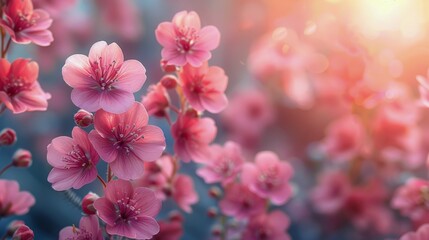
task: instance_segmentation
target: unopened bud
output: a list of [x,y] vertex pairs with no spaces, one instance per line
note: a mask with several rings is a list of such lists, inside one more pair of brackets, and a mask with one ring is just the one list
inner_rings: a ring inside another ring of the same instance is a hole
[[81,205],[83,213],[88,214],[86,215],[91,215],[96,214],[96,210],[93,205],[94,203],[99,197],[97,194],[90,192],[83,198]]
[[171,73],[176,71],[177,69],[175,65],[170,65],[166,63],[169,62],[165,60],[161,60],[160,65],[164,72]]
[[174,210],[170,212],[169,216],[169,220],[172,221],[183,222],[183,220],[184,220],[182,215],[179,213],[181,212],[175,211]]
[[12,240],[33,240],[34,238],[34,234],[32,230],[26,225],[22,225],[18,227],[18,228],[15,232],[12,237]]
[[93,122],[93,114],[85,110],[81,109],[74,115],[74,120],[77,126],[82,127],[86,127],[90,126]]
[[7,236],[11,237],[21,225],[25,225],[24,221],[19,220],[15,220],[10,223],[9,224],[7,228]]
[[32,154],[28,150],[22,149],[18,149],[13,156],[13,163],[12,161],[13,166],[18,167],[27,167],[31,166],[32,162]]
[[213,198],[217,199],[221,197],[221,190],[217,187],[213,187],[209,189],[209,196]]
[[14,144],[16,141],[17,140],[16,133],[13,129],[9,128],[4,128],[0,133],[0,146],[8,146]]
[[222,233],[222,229],[219,227],[217,226],[213,228],[211,232],[213,236],[220,236]]
[[163,87],[165,87],[167,89],[172,89],[176,87],[178,82],[177,77],[173,75],[166,75],[162,77],[160,81]]
[[207,215],[211,218],[215,218],[217,216],[218,212],[216,208],[212,207],[210,207],[207,212]]

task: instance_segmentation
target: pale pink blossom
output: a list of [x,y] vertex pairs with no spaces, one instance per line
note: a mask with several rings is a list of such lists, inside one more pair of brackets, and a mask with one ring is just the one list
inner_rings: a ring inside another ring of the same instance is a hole
[[392,207],[399,210],[403,216],[409,217],[411,220],[416,221],[429,220],[429,181],[421,179],[413,178],[408,180],[405,184],[401,186],[396,190],[391,203]]
[[252,240],[270,239],[275,240],[291,240],[290,236],[288,235],[286,231],[290,224],[290,220],[283,212],[279,211],[274,211],[268,214],[265,213],[255,217],[250,218],[246,228],[241,239]]
[[163,46],[161,54],[163,59],[169,64],[180,66],[182,66],[188,63],[195,67],[201,66],[203,63],[211,58],[211,50],[213,50],[219,45],[220,39],[220,34],[217,28],[213,26],[206,26],[202,28],[198,14],[193,11],[189,12],[185,11],[181,11],[174,16],[172,22],[163,22],[159,24],[155,32],[157,41]]
[[119,180],[110,181],[105,189],[105,196],[100,198],[95,201],[94,206],[98,212],[98,216],[106,223],[106,229],[107,233],[135,239],[151,239],[154,235],[158,233],[160,228],[154,217],[159,213],[161,206],[161,200],[157,199],[154,192],[148,188],[140,187],[134,189],[131,183],[127,181],[119,179]]
[[85,216],[81,217],[79,225],[79,229],[73,225],[74,226],[69,226],[62,229],[59,234],[59,240],[78,240],[82,239],[95,240],[101,240],[103,239],[102,230],[100,229],[98,217],[95,215],[91,215],[89,216]]
[[5,18],[0,21],[0,26],[2,26],[7,33],[9,33],[14,42],[22,44],[27,44],[31,42],[41,46],[49,46],[53,39],[52,33],[47,29],[52,25],[52,20],[46,11],[39,9],[33,9],[32,0],[9,0],[3,10]]
[[27,111],[46,111],[48,104],[47,100],[51,98],[50,94],[44,92],[40,86],[37,80],[39,72],[39,68],[37,63],[28,59],[19,58],[11,64],[6,59],[2,58],[0,61],[0,101],[15,114]]
[[[420,100],[421,104],[426,107],[429,107],[429,82],[428,78],[424,76],[418,75],[416,78],[419,84]],[[427,75],[428,77],[429,75],[429,69]]]
[[59,18],[61,18],[63,13],[67,10],[73,7],[77,2],[77,0],[32,0],[35,8],[40,8],[46,10],[54,19],[55,17],[55,21]]
[[222,68],[214,66],[209,67],[206,61],[198,68],[190,66],[189,64],[185,65],[179,75],[184,94],[189,103],[195,110],[200,111],[206,110],[213,113],[217,113],[225,109],[228,103],[228,100],[224,92],[227,86],[228,78],[225,74]]
[[339,171],[329,171],[322,174],[318,179],[318,185],[312,190],[311,195],[311,199],[314,207],[316,211],[321,213],[328,214],[332,214],[337,212],[341,210],[344,205],[351,190],[351,184],[347,176],[343,173]]
[[71,96],[72,101],[75,105],[88,111],[93,112],[102,109],[108,112],[119,114],[128,110],[134,104],[134,97],[133,93],[139,91],[143,85],[146,79],[146,71],[143,65],[137,60],[130,60],[124,61],[124,56],[120,47],[115,43],[108,45],[103,41],[99,41],[92,46],[89,52],[89,56],[78,54],[73,55],[68,58],[62,70],[62,74],[65,82],[73,88]]
[[96,166],[99,160],[99,156],[90,142],[88,138],[88,134],[83,130],[78,127],[74,127],[72,131],[72,138],[64,136],[57,137],[47,146],[47,161],[53,168],[48,176],[48,180],[52,185],[55,190],[60,191],[66,190],[71,188],[78,189],[96,179],[98,173]]
[[190,113],[186,113],[179,116],[176,122],[173,124],[171,129],[174,141],[174,151],[179,157],[182,161],[189,162],[190,160],[199,161],[205,159],[209,153],[209,144],[213,141],[216,136],[217,130],[215,123],[211,118],[200,118]]
[[19,186],[18,182],[12,180],[8,180],[0,179],[0,218],[12,215],[22,215],[26,214],[29,210],[29,208],[35,204],[35,198],[29,192],[25,191],[19,191]]
[[149,115],[159,117],[164,117],[166,114],[167,109],[169,106],[169,101],[170,101],[168,93],[166,88],[160,83],[157,83],[159,84],[149,86],[148,91],[146,95],[142,97],[142,102],[145,107],[146,108]]
[[420,226],[417,231],[413,232],[409,232],[403,235],[399,240],[425,240],[429,239],[429,224],[425,224],[421,226]]
[[329,160],[342,162],[346,161],[350,161],[357,157],[361,154],[362,150],[365,140],[365,130],[360,121],[355,116],[351,115],[347,115],[337,119],[328,126],[326,132],[326,136],[322,143],[321,147],[327,156]]
[[205,182],[209,184],[220,182],[225,186],[233,181],[241,170],[241,167],[245,161],[242,155],[241,148],[239,145],[234,142],[228,141],[222,147],[218,145],[212,145],[210,148],[211,155],[201,163],[205,166],[197,170],[197,174],[204,179]]
[[219,206],[222,212],[223,213],[228,216],[234,217],[238,219],[246,219],[261,213],[265,210],[265,208],[267,201],[251,191],[249,189],[246,185],[241,184],[237,183],[233,183],[225,187],[224,198],[220,201]]
[[192,211],[191,205],[197,203],[199,199],[198,195],[195,190],[194,184],[192,178],[186,175],[181,174],[177,174],[173,180],[172,187],[172,196],[174,200],[178,205],[181,209],[188,213],[191,213]]
[[292,176],[293,170],[290,164],[284,161],[280,161],[278,157],[275,153],[268,151],[264,151],[257,154],[255,158],[255,163],[245,163],[242,168],[242,172],[241,179],[243,184],[248,186],[250,190],[263,198],[269,198],[275,205],[282,205],[291,197],[292,193],[291,187],[288,181]]
[[144,166],[144,162],[150,161],[154,161],[160,157],[166,146],[164,136],[162,131],[158,126],[148,125],[148,115],[142,103],[134,102],[130,109],[121,114],[115,114],[100,110],[95,113],[94,126],[96,128],[89,133],[89,139],[100,156],[104,161],[110,164],[112,171],[118,178],[125,179],[136,179],[142,176]]

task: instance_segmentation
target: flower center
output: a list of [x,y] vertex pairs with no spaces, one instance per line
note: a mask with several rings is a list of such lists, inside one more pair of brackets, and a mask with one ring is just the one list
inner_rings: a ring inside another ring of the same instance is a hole
[[76,144],[72,146],[72,150],[65,155],[62,159],[63,163],[65,164],[64,168],[66,169],[75,168],[88,168],[92,166],[91,162],[89,160],[89,154],[83,151],[81,147]]
[[91,76],[92,79],[96,81],[102,91],[106,90],[109,91],[113,89],[114,89],[114,83],[118,82],[117,76],[120,68],[120,65],[117,64],[116,60],[114,60],[110,63],[105,62],[105,60],[101,57],[99,57],[98,61],[94,61],[90,63],[93,74]]
[[278,169],[273,167],[272,167],[268,169],[268,170],[261,173],[260,174],[258,178],[258,182],[260,187],[265,190],[272,190],[278,186],[279,186],[280,182],[280,181],[278,178]]
[[216,166],[215,165],[214,171],[225,176],[227,176],[231,175],[232,171],[234,168],[234,164],[232,160],[228,159],[223,159],[221,162],[220,160]]
[[24,81],[22,78],[15,78],[11,77],[4,80],[3,79],[3,84],[2,88],[5,93],[10,97],[14,97],[15,96],[19,93],[23,91],[30,90],[32,84]]
[[187,28],[183,29],[177,29],[176,32],[176,42],[177,50],[182,53],[185,53],[191,51],[192,46],[194,45],[198,38],[199,37],[196,30],[193,28]]
[[28,13],[18,12],[18,17],[19,18],[15,19],[15,23],[14,30],[17,31],[21,31],[28,28],[32,26],[36,23],[36,19],[39,17],[32,14],[33,13]]
[[136,208],[136,202],[134,198],[127,197],[123,197],[122,199],[117,200],[116,204],[115,205],[117,217],[115,221],[115,224],[120,223],[125,223],[129,224],[134,217],[134,220],[138,220],[138,216],[139,216],[141,212],[141,208]]
[[79,229],[73,228],[73,230],[74,236],[69,238],[64,239],[67,240],[90,240],[94,239],[92,233],[89,232],[84,229]]
[[115,146],[117,150],[123,148],[128,155],[133,149],[133,147],[131,143],[133,143],[138,140],[144,138],[143,133],[142,135],[143,128],[141,127],[136,127],[136,124],[122,124],[112,128],[111,131],[114,136],[115,137],[111,140],[113,141],[113,146]]

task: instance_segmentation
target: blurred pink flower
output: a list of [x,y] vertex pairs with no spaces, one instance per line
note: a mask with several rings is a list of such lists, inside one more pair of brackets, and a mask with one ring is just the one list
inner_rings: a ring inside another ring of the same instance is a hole
[[103,239],[102,230],[100,229],[98,217],[95,215],[91,215],[89,216],[85,216],[81,217],[79,225],[79,228],[77,228],[73,225],[74,226],[69,226],[62,229],[59,234],[59,240],[82,239],[98,240],[102,240]]
[[72,102],[77,106],[86,110],[92,112],[102,109],[108,112],[119,114],[128,110],[134,104],[134,97],[133,93],[141,89],[146,79],[145,68],[138,60],[130,60],[124,61],[123,53],[120,47],[115,43],[108,45],[103,41],[99,41],[92,46],[89,53],[89,57],[81,54],[76,54],[68,57],[62,70],[62,74],[65,82],[70,86],[74,88],[71,95]]
[[18,58],[11,64],[4,58],[0,60],[0,101],[15,114],[27,111],[46,111],[48,104],[47,100],[51,98],[50,94],[44,92],[41,88],[37,80],[39,72],[39,68],[37,63],[28,59]]
[[242,172],[241,179],[243,184],[248,186],[250,190],[263,198],[269,198],[275,205],[282,205],[291,197],[292,193],[291,187],[288,181],[293,176],[293,170],[291,166],[288,162],[280,161],[278,157],[275,153],[268,151],[258,152],[255,158],[255,163],[245,163],[242,168]]
[[13,234],[12,239],[13,240],[33,240],[34,238],[34,234],[33,230],[28,227],[27,225],[23,224],[19,226]]
[[153,237],[153,240],[180,240],[183,234],[183,232],[182,221],[175,220],[171,220],[169,221],[159,221],[160,230],[158,234]]
[[3,10],[5,15],[5,19],[0,20],[0,24],[4,29],[5,31],[9,33],[13,41],[20,44],[27,44],[31,42],[41,46],[49,46],[52,41],[54,40],[52,34],[48,29],[52,25],[52,20],[46,11],[39,9],[33,10],[32,0],[9,0]]
[[61,18],[65,10],[72,7],[76,4],[77,0],[32,0],[35,8],[40,8],[46,10],[53,18]]
[[217,130],[215,123],[211,118],[199,118],[198,116],[194,116],[189,112],[179,116],[176,122],[172,125],[171,129],[174,141],[174,151],[179,157],[179,158],[185,162],[189,162],[191,159],[195,161],[200,161],[207,158],[209,151],[209,144],[213,141],[216,136]]
[[35,198],[29,192],[25,191],[19,191],[19,183],[13,180],[8,180],[0,179],[0,218],[12,215],[22,215],[26,214],[29,210],[29,208],[35,204]]
[[243,234],[242,239],[251,240],[270,239],[281,240],[291,240],[290,236],[286,232],[286,231],[290,224],[290,220],[283,212],[279,211],[274,211],[266,215],[265,213],[256,217],[252,217],[249,221],[245,230]]
[[425,106],[425,107],[429,107],[429,81],[427,77],[429,76],[429,69],[426,77],[424,76],[418,75],[416,78],[419,84],[420,100],[421,104]]
[[399,210],[403,216],[409,217],[413,221],[429,221],[429,181],[423,180],[424,179],[410,178],[405,184],[401,186],[396,190],[391,202],[392,207]]
[[241,167],[245,161],[242,155],[241,148],[239,145],[234,142],[228,141],[222,147],[218,145],[212,145],[210,148],[211,155],[201,162],[205,166],[197,170],[197,174],[204,179],[207,184],[212,184],[217,182],[221,182],[224,186],[234,181],[234,180],[237,175],[241,170]]
[[425,224],[421,226],[420,226],[416,232],[409,232],[403,235],[399,240],[424,240],[429,239],[429,224]]
[[90,142],[88,138],[88,134],[83,130],[78,127],[74,127],[72,131],[72,138],[64,136],[58,137],[52,140],[52,141],[47,148],[47,161],[53,168],[48,176],[48,180],[52,185],[53,189],[60,191],[66,190],[71,188],[78,189],[96,179],[98,173],[96,166],[99,160],[99,156]]
[[212,113],[217,113],[225,109],[228,103],[228,100],[224,92],[227,86],[228,78],[225,74],[223,69],[215,66],[208,67],[207,61],[200,66],[201,67],[195,68],[188,64],[184,66],[182,71],[180,73],[180,78],[182,85],[184,94],[190,104],[195,110],[200,111],[206,110]]
[[134,189],[131,183],[127,181],[118,179],[116,180],[110,181],[105,189],[105,196],[100,198],[95,201],[94,206],[98,212],[98,216],[106,223],[106,229],[107,233],[135,239],[149,239],[159,232],[159,226],[154,217],[159,213],[161,206],[161,200],[157,199],[154,192],[148,188],[140,187]]
[[178,205],[181,209],[188,213],[191,213],[192,211],[191,205],[197,203],[199,199],[198,195],[195,190],[194,184],[192,178],[186,175],[181,174],[177,174],[173,180],[172,187],[172,196],[174,200]]
[[113,172],[118,178],[125,179],[136,179],[142,176],[144,166],[144,162],[150,161],[154,161],[160,157],[166,146],[165,139],[162,131],[158,126],[148,125],[148,115],[144,107],[141,103],[136,102],[125,112],[121,114],[115,114],[100,110],[96,112],[94,123],[95,130],[92,130],[89,134],[89,138],[94,147],[104,161],[110,164]]
[[326,154],[328,159],[334,161],[339,161],[344,162],[353,160],[353,158],[358,157],[362,150],[363,146],[365,142],[365,130],[360,121],[355,116],[351,115],[346,115],[335,120],[328,126],[326,132],[326,136],[322,143],[321,148]]
[[149,87],[146,95],[142,97],[142,102],[143,104],[146,108],[149,115],[159,117],[164,117],[166,113],[167,112],[165,112],[169,105],[169,101],[170,101],[168,93],[165,87],[160,83],[159,83],[155,85],[150,85]]
[[220,201],[219,206],[221,210],[225,215],[233,217],[239,219],[246,219],[261,213],[264,212],[266,205],[266,200],[260,197],[254,193],[245,185],[237,183],[232,183],[225,188],[224,198]]
[[219,44],[220,38],[220,34],[217,28],[213,26],[208,26],[201,28],[200,19],[197,13],[193,12],[181,11],[174,16],[172,22],[163,22],[159,24],[155,32],[157,41],[163,46],[161,54],[163,59],[167,61],[168,64],[182,66],[188,63],[197,68],[212,57],[210,51],[215,49]]

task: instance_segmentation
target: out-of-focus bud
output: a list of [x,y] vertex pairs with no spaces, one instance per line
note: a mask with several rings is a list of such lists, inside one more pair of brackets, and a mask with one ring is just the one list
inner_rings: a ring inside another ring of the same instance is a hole
[[33,240],[34,238],[34,234],[32,230],[26,225],[22,225],[18,227],[18,228],[15,232],[12,237],[12,240]]
[[32,155],[30,151],[23,149],[18,149],[13,156],[13,163],[12,161],[13,166],[18,167],[27,167],[31,166],[32,162]]
[[176,211],[174,210],[170,212],[169,216],[169,220],[172,221],[183,222],[183,220],[184,220],[182,215],[181,215],[179,211]]
[[222,230],[221,227],[217,226],[215,226],[212,230],[211,232],[213,236],[220,236],[222,234]]
[[194,109],[190,108],[192,109],[189,109],[185,112],[186,116],[192,117],[195,118],[199,117],[199,116],[198,112]]
[[16,133],[13,129],[9,128],[4,128],[0,133],[0,146],[8,146],[14,144],[17,140]]
[[164,194],[168,197],[172,196],[173,192],[172,188],[169,186],[164,186],[162,190]]
[[222,194],[220,189],[217,187],[213,187],[209,189],[209,196],[216,199],[220,198]]
[[210,207],[207,212],[207,215],[211,218],[215,218],[217,216],[218,212],[216,208],[212,207]]
[[173,75],[166,75],[162,77],[160,81],[163,87],[165,87],[167,89],[172,89],[176,87],[178,82],[177,77]]
[[177,69],[175,65],[168,65],[166,60],[161,60],[160,65],[164,72],[171,73],[176,71]]
[[21,225],[25,225],[24,221],[19,220],[15,220],[13,221],[8,225],[7,230],[7,236],[12,237],[13,235],[16,231]]
[[74,120],[77,126],[84,128],[90,126],[92,123],[93,125],[93,114],[85,110],[81,109],[74,115]]
[[81,205],[83,213],[88,214],[86,215],[91,215],[96,214],[96,210],[93,205],[94,203],[99,197],[98,195],[92,192],[89,192],[83,199]]

